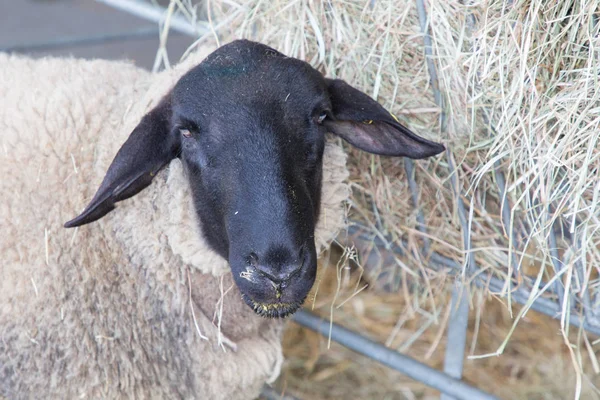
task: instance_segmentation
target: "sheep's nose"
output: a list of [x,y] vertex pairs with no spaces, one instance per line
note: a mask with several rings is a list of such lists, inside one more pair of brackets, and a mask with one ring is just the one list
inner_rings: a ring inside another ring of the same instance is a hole
[[[285,283],[300,272],[304,263],[304,251],[302,247],[299,251],[292,252],[277,250],[268,253],[264,256],[260,257],[255,253],[251,253],[249,257],[250,263],[254,269],[277,285],[285,286]],[[291,256],[295,252],[296,256]]]

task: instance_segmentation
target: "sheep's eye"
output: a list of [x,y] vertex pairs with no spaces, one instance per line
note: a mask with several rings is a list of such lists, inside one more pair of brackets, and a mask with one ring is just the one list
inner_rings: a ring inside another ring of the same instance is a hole
[[321,125],[327,117],[327,112],[323,112],[317,117],[316,122],[320,125]]
[[191,134],[190,130],[181,128],[180,131],[181,135],[186,138],[191,138],[192,136],[192,132]]

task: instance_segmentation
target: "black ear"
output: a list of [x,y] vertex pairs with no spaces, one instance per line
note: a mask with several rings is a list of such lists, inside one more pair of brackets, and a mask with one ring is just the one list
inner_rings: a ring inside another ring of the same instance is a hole
[[394,117],[372,98],[341,80],[328,80],[328,90],[332,106],[332,116],[324,120],[324,124],[328,131],[341,137],[359,149],[372,153],[389,156],[403,156],[415,159],[420,159],[435,155],[445,150],[443,145],[421,138],[399,123],[397,119]]
[[166,96],[160,104],[147,114],[143,118],[120,149],[111,164],[100,187],[91,202],[79,216],[63,225],[68,228],[83,225],[99,219],[114,209],[116,202],[132,197],[148,186],[158,171],[176,156],[180,148],[179,135],[171,129],[171,110],[170,97]]

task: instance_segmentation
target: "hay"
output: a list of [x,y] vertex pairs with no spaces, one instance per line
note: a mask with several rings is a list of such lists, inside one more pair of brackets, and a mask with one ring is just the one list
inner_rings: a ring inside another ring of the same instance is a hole
[[[302,399],[439,399],[439,393],[398,373],[354,353],[334,343],[328,348],[327,339],[296,324],[288,324],[284,338],[285,363],[282,374],[275,385],[278,391]],[[492,393],[503,399],[572,399],[577,379],[569,353],[558,330],[558,322],[537,313],[529,313],[516,328],[503,356],[465,360],[464,377],[466,382]],[[438,335],[444,326],[431,324],[433,310],[429,307],[417,308],[413,299],[409,304],[401,293],[389,294],[368,290],[337,308],[336,302],[335,321],[436,368],[442,369],[446,340],[445,335]],[[495,297],[479,290],[472,295],[472,306],[479,311],[470,313],[468,347],[476,343],[475,349],[471,348],[470,354],[494,351],[503,341],[513,322],[505,305]],[[593,375],[590,359],[583,357],[583,369],[589,371],[583,378],[581,399],[600,399],[600,395],[593,385],[598,383],[598,377]],[[334,292],[339,282],[334,263],[322,269],[321,293]],[[444,285],[434,288],[434,297],[441,308],[437,311],[439,319],[443,319],[449,310],[450,293]],[[360,271],[355,270],[346,277],[348,283],[343,285],[339,297],[343,298],[353,293]],[[313,311],[325,317],[329,316],[331,298],[321,298]],[[571,339],[575,342],[581,341],[580,333],[572,332]],[[479,336],[475,333],[478,324]]]
[[[415,356],[440,357],[450,283],[455,279],[473,279],[466,271],[468,254],[473,258],[477,270],[505,282],[495,297],[494,311],[475,299],[491,296],[489,292],[471,297],[472,315],[478,316],[476,341],[471,352],[476,355],[497,355],[504,352],[503,357],[472,361],[478,368],[466,369],[464,376],[495,392],[490,378],[481,377],[481,365],[510,362],[514,350],[538,362],[564,364],[566,355],[573,367],[559,371],[568,377],[541,380],[539,394],[570,381],[563,394],[591,393],[594,379],[598,380],[598,341],[568,324],[569,314],[579,314],[589,323],[600,327],[600,93],[598,89],[600,50],[599,1],[474,1],[438,0],[426,2],[438,83],[444,106],[438,108],[430,82],[415,1],[405,0],[324,2],[303,0],[210,0],[198,7],[193,0],[172,0],[170,9],[209,29],[197,42],[245,37],[267,43],[290,55],[304,59],[329,76],[343,78],[372,95],[420,135],[445,142],[453,156],[416,162],[412,192],[403,160],[376,157],[348,148],[353,194],[350,215],[361,231],[404,250],[402,255],[387,256],[390,261],[365,271],[373,285],[396,295],[370,289],[357,295],[359,281],[344,295],[341,269],[336,270],[337,285],[318,287],[314,307],[319,310],[329,303],[329,315]],[[320,357],[331,358],[332,368],[318,374],[319,379],[354,371],[356,381],[384,388],[380,381],[391,373],[373,365],[359,370],[343,361],[349,355],[337,349],[323,357],[315,350],[321,343],[303,332],[308,341],[299,346],[313,353],[305,369],[312,374]],[[563,311],[558,342],[555,325],[527,329],[529,320],[540,318],[526,311],[537,296],[559,303]],[[457,271],[433,267],[423,246],[463,266]],[[527,307],[514,307],[510,294],[519,287],[531,293]],[[538,338],[531,346],[536,351],[515,350],[519,334]],[[486,320],[505,311],[512,320],[497,327]],[[497,391],[509,391],[502,376],[494,376]],[[210,23],[195,21],[201,10],[209,10]],[[290,360],[287,381],[299,367]],[[340,309],[331,305],[353,295]],[[536,396],[516,391],[507,397]],[[465,203],[465,215],[461,219],[459,198]],[[394,296],[393,305],[386,304],[387,296]],[[390,384],[404,382],[397,375]],[[426,350],[414,346],[424,341]]]

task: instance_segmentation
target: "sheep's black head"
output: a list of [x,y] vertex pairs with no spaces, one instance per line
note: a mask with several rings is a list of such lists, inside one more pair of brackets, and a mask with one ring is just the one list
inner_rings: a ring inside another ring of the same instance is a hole
[[214,250],[229,261],[235,281],[248,305],[259,314],[272,317],[285,317],[300,307],[314,283],[316,272],[316,257],[314,234],[320,203],[323,152],[326,132],[338,135],[356,147],[375,154],[423,158],[440,153],[445,147],[416,136],[368,96],[339,80],[328,80],[303,61],[287,57],[264,45],[247,41],[236,41],[218,49],[185,75],[155,109],[145,116],[116,155],[97,194],[81,215],[64,226],[73,227],[95,221],[114,209],[114,203],[133,196],[149,185],[155,174],[175,157],[180,157],[185,167],[205,238]]

